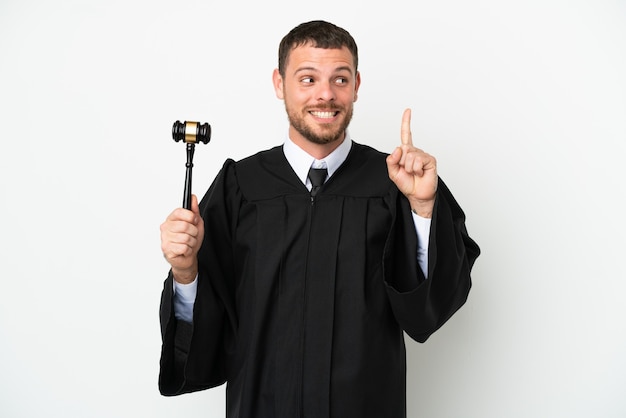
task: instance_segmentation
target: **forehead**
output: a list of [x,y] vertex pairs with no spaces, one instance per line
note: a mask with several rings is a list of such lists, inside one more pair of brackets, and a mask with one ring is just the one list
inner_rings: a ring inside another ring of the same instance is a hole
[[310,44],[305,44],[291,49],[286,66],[288,73],[297,71],[302,68],[307,68],[311,69],[324,70],[347,69],[353,73],[355,72],[354,65],[354,60],[352,54],[346,47],[338,48],[319,48],[315,47]]

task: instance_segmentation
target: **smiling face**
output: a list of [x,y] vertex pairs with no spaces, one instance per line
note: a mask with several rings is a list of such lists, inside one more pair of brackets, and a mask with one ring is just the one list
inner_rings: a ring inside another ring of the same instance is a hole
[[290,124],[289,132],[291,140],[306,150],[312,144],[320,145],[331,151],[341,143],[345,136],[345,131],[349,124],[353,113],[353,104],[357,99],[357,94],[360,83],[360,74],[356,71],[353,56],[347,48],[314,48],[310,42],[293,48],[289,54],[284,70],[284,77],[278,70],[274,71],[273,80],[277,98],[284,100]]

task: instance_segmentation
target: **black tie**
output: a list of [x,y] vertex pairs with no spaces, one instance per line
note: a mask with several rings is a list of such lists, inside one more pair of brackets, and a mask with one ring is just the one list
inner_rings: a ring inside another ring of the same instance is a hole
[[327,175],[327,168],[321,168],[318,169],[314,168],[310,168],[308,175],[312,185],[311,196],[315,196],[321,187],[323,185]]

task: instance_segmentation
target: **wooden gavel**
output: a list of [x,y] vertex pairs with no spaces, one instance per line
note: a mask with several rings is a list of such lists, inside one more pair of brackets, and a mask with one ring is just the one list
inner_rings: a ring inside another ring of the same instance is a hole
[[196,143],[201,142],[206,144],[210,141],[211,133],[211,126],[207,123],[203,123],[186,121],[183,123],[177,120],[173,125],[172,130],[172,136],[175,142],[184,141],[187,145],[187,156],[185,182],[183,201],[183,208],[191,210],[191,195],[192,179],[193,157]]

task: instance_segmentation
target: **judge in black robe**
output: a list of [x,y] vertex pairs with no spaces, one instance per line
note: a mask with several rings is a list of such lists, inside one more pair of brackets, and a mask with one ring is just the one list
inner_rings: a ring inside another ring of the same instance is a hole
[[205,237],[198,256],[198,284],[192,324],[174,318],[172,275],[165,282],[161,303],[162,352],[159,388],[163,395],[175,395],[214,387],[227,382],[227,417],[299,418],[398,418],[406,416],[406,365],[403,332],[422,343],[464,304],[471,286],[470,271],[480,249],[466,233],[465,215],[442,180],[438,180],[428,251],[428,279],[423,274],[416,259],[417,239],[409,202],[389,178],[384,153],[354,142],[347,158],[314,198],[295,174],[279,146],[237,162],[228,159],[199,205],[205,228]]

